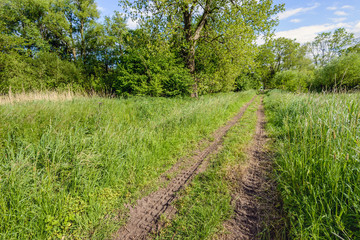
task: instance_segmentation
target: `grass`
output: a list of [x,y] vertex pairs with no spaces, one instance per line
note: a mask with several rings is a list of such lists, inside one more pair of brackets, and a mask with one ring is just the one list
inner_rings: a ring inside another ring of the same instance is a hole
[[231,129],[224,138],[223,148],[218,155],[211,158],[211,162],[207,170],[203,173],[197,175],[191,185],[184,190],[180,199],[175,204],[178,212],[173,221],[156,236],[153,238],[160,239],[208,239],[223,231],[223,222],[231,217],[234,211],[231,205],[231,191],[238,182],[234,182],[231,176],[235,175],[238,179],[242,169],[245,165],[246,153],[246,148],[251,140],[255,132],[256,122],[256,114],[261,98],[257,98],[244,114],[240,122]]
[[290,238],[297,239],[360,239],[360,94],[317,94],[299,95],[274,91],[265,98],[266,113],[269,119],[268,130],[276,140],[275,149],[277,153],[276,160],[276,174],[278,178],[279,187],[290,226],[289,231]]
[[125,222],[124,204],[133,202],[147,192],[156,189],[156,179],[182,156],[186,155],[200,139],[207,137],[236,113],[247,102],[254,96],[255,92],[220,94],[202,97],[198,100],[187,98],[176,98],[172,99],[136,97],[128,99],[78,98],[67,101],[26,101],[21,103],[0,105],[0,239],[71,239],[85,238],[102,239],[108,237],[111,232]]
[[[7,95],[0,95],[0,105],[5,105],[18,103],[44,100],[49,101],[67,101],[79,98],[86,97],[90,97],[90,95],[86,93],[75,92],[71,91],[39,91],[35,92],[17,93],[12,93],[10,89]],[[93,96],[97,96],[94,92]]]

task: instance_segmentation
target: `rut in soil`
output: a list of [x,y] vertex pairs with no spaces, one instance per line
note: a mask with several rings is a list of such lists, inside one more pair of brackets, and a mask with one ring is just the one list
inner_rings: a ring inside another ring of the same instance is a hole
[[209,146],[202,150],[194,150],[194,156],[183,162],[186,163],[186,167],[169,182],[166,187],[162,188],[139,200],[137,202],[135,206],[130,208],[129,218],[126,225],[120,229],[113,235],[113,239],[146,239],[149,233],[157,231],[160,226],[160,216],[165,215],[169,220],[174,215],[176,210],[170,205],[177,197],[177,193],[187,185],[198,174],[206,170],[207,162],[207,158],[211,155],[216,154],[219,150],[223,141],[223,138],[230,128],[234,126],[239,121],[250,104],[255,100],[256,96],[255,95],[247,104],[241,108],[240,112],[224,126],[215,131],[213,135],[214,140],[210,142]]
[[[276,184],[274,180],[271,176],[273,165],[270,154],[265,147],[268,140],[265,130],[265,115],[262,103],[257,111],[257,122],[255,135],[247,154],[248,157],[247,166],[238,185],[232,196],[234,208],[234,217],[223,225],[228,233],[220,236],[220,239],[227,239],[231,240],[236,239],[246,240],[251,239],[262,239],[265,237],[260,235],[264,230],[265,226],[274,225],[274,223],[279,222],[281,208],[280,210],[277,206],[280,201],[276,189]],[[269,239],[280,239],[271,237],[271,233],[268,232]]]

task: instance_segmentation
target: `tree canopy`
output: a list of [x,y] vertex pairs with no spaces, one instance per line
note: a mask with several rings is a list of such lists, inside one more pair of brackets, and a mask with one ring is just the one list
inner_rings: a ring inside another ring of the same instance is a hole
[[[307,84],[312,85],[314,76],[320,81],[318,72],[329,64],[340,64],[337,59],[348,62],[344,56],[359,52],[359,43],[352,34],[341,28],[334,31],[319,34],[313,42],[301,45],[295,39],[281,38],[274,38],[274,31],[278,22],[276,15],[285,8],[283,4],[277,5],[271,0],[141,0],[137,1],[119,0],[122,12],[115,12],[101,21],[95,0],[0,0],[0,94],[5,94],[10,91],[25,91],[49,89],[67,89],[89,91],[100,91],[124,96],[135,95],[167,96],[186,95],[197,96],[201,94],[256,88],[263,84],[271,88],[306,89]],[[301,79],[310,78],[301,84],[301,88],[297,85],[286,85],[287,79],[297,77]],[[138,29],[129,29],[125,23],[130,18],[138,23]],[[260,46],[257,41],[262,38],[266,42]],[[351,86],[357,86],[355,81]],[[326,86],[322,83],[316,86]]]

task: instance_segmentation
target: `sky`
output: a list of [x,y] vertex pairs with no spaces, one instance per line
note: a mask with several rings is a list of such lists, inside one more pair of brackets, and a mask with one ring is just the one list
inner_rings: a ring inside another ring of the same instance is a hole
[[[275,30],[276,37],[284,37],[296,40],[301,43],[312,41],[318,33],[332,31],[343,26],[348,32],[353,32],[356,37],[360,37],[360,0],[287,0],[274,0],[275,4],[285,3],[286,10],[283,12],[278,14],[279,24]],[[111,16],[115,10],[122,12],[121,9],[118,5],[118,0],[96,0],[100,12],[102,17],[107,16]],[[136,23],[129,19],[127,23],[129,28],[136,28]]]

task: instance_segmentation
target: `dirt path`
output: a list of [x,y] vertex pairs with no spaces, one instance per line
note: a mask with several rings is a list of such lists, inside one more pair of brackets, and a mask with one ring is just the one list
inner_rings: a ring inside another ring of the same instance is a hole
[[[270,175],[272,168],[272,163],[271,158],[265,148],[265,145],[268,140],[265,131],[265,117],[262,103],[257,112],[257,119],[256,132],[251,146],[248,151],[248,159],[247,166],[243,173],[242,178],[238,184],[239,185],[232,197],[235,210],[234,218],[224,224],[225,228],[228,233],[220,236],[219,239],[260,239],[259,233],[264,232],[264,223],[268,226],[273,225],[279,221],[279,207],[275,206],[279,203],[276,191],[276,186]],[[272,230],[268,228],[267,233],[268,239],[280,239],[278,238],[273,238]]]
[[[134,207],[130,207],[130,216],[126,225],[120,229],[113,235],[113,239],[145,239],[149,233],[156,231],[159,226],[160,222],[159,220],[161,215],[166,215],[168,219],[175,213],[175,209],[170,205],[177,198],[177,193],[189,183],[197,174],[206,170],[207,163],[207,159],[211,154],[215,154],[218,152],[223,140],[223,138],[230,128],[236,124],[243,115],[248,106],[255,100],[256,96],[242,108],[239,113],[224,126],[218,129],[213,135],[214,140],[203,150],[198,150],[194,152],[194,156],[181,162],[186,164],[184,169],[171,180],[167,186],[137,201],[136,205]],[[180,168],[177,164],[175,168]]]

